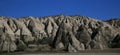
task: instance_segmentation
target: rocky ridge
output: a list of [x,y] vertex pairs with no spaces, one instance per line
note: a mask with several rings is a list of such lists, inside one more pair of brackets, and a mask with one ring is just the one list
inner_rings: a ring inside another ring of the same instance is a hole
[[6,51],[5,52],[23,51],[27,49],[38,48],[37,50],[41,50],[39,51],[45,50],[50,51],[54,49],[59,50],[71,52],[77,52],[83,50],[99,49],[102,50],[112,48],[119,48],[120,46],[120,19],[110,20],[106,21],[102,21],[88,17],[84,16],[71,16],[60,15],[56,16],[51,16],[39,18],[37,17],[30,17],[32,16],[15,19],[10,17],[5,17],[1,16],[0,19],[0,51],[2,52]]

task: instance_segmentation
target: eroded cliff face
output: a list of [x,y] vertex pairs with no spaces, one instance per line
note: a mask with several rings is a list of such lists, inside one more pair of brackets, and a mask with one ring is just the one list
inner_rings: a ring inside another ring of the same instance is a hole
[[[110,25],[114,27],[115,30],[119,33],[120,33],[120,19],[119,18],[117,19],[112,19],[107,21]],[[116,38],[112,38],[114,39],[111,41],[111,43],[112,48],[120,48],[120,34],[118,34],[114,37]]]
[[5,17],[0,16],[0,51],[13,51],[24,50],[36,47],[38,50],[42,50],[41,51],[46,49],[50,51],[53,49],[61,50],[71,52],[76,52],[82,50],[100,49],[102,50],[115,47],[120,47],[120,20],[112,20],[106,21],[106,22],[95,19],[89,17],[81,16],[71,16],[59,15],[57,16],[52,16],[40,18],[32,17],[31,16],[22,18],[16,19]]

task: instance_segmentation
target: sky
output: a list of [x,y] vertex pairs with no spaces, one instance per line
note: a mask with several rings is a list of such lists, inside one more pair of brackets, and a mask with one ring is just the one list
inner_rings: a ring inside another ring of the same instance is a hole
[[27,16],[43,17],[46,16],[53,16],[61,14],[70,15],[77,15],[86,16],[102,20],[107,20],[113,18],[120,18],[120,0],[0,0],[0,16],[8,16],[17,18]]

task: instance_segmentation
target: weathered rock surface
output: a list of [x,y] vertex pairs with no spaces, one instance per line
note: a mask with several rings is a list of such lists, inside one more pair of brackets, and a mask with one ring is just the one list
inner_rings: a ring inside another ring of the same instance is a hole
[[[28,16],[30,17],[24,17],[17,19],[12,18],[8,17],[5,17],[1,16],[0,19],[0,51],[7,51],[7,52],[20,50],[21,51],[25,50],[25,49],[29,48],[30,44],[32,46],[38,46],[38,48],[38,50],[44,48],[44,47],[47,48],[46,45],[51,46],[48,48],[53,49],[57,49],[70,52],[77,52],[83,50],[99,49],[102,50],[112,48],[120,48],[120,19],[115,19],[106,21],[102,21],[88,17],[82,16],[73,16],[57,15],[59,16],[42,17],[43,18],[34,17]],[[42,46],[42,48],[39,47],[40,46]]]
[[112,39],[111,43],[111,47],[116,48],[120,48],[120,19],[112,19],[107,21],[110,25],[114,27],[114,29],[119,33]]

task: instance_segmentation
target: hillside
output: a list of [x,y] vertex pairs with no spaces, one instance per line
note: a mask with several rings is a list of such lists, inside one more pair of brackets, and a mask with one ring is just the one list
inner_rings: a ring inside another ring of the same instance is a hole
[[9,17],[5,17],[1,16],[0,19],[0,51],[2,52],[6,52],[23,51],[39,51],[60,51],[77,52],[83,50],[88,50],[97,49],[102,50],[112,48],[120,48],[120,19],[116,19],[105,21],[103,21],[99,20],[84,16],[72,16],[58,15],[56,16],[51,16],[39,18],[40,17],[34,17],[28,16],[30,17],[24,17],[16,19]]

